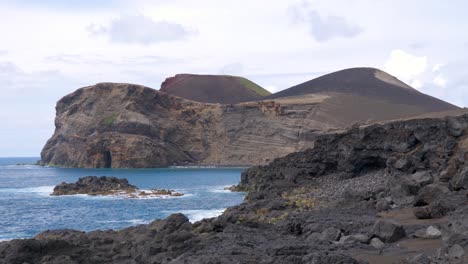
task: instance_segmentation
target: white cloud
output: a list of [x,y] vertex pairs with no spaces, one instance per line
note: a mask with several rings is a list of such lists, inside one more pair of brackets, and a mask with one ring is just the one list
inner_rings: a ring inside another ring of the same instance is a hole
[[142,44],[146,45],[160,42],[175,41],[186,39],[186,38],[195,32],[180,24],[163,20],[159,21],[155,21],[150,18],[143,15],[124,15],[111,21],[110,25],[103,25],[91,24],[86,28],[91,35],[105,35],[113,42],[119,43]]
[[431,65],[428,61],[427,56],[417,56],[406,52],[402,50],[393,50],[385,64],[384,69],[391,74],[410,84],[413,87],[424,92],[429,92],[437,95],[437,89],[444,88],[447,86],[447,81],[443,72],[446,64],[438,63]]
[[444,88],[445,86],[446,88],[446,80],[440,75],[436,76],[433,80],[433,82],[436,86]]
[[441,67],[443,67],[443,64],[439,63],[440,64],[435,64],[432,68],[432,72],[436,72],[440,71]]
[[238,75],[240,75],[243,71],[244,67],[242,63],[238,62],[234,62],[236,63],[230,63],[225,65],[220,69],[219,74]]
[[332,16],[322,15],[316,10],[312,9],[307,2],[303,2],[303,3],[295,5],[290,8],[290,15],[295,22],[304,23],[308,26],[309,33],[319,42],[324,42],[336,38],[352,38],[360,34],[363,30],[361,27],[348,21],[342,17],[338,16]]
[[390,57],[387,61],[384,66],[384,70],[393,75],[407,82],[413,82],[420,74],[424,73],[428,65],[428,60],[426,56],[421,56],[419,57],[408,53],[402,50],[398,49],[391,52]]
[[416,80],[411,81],[410,86],[411,86],[416,89],[419,89],[423,87],[423,82],[420,80],[414,79]]
[[266,85],[264,88],[270,92],[273,93],[275,93],[281,90],[280,88],[274,85]]

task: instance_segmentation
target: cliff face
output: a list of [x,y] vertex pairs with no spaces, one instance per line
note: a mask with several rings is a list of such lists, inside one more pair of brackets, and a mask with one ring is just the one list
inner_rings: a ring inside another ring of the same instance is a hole
[[[267,100],[247,102],[236,104],[213,104],[191,101],[149,88],[130,84],[103,83],[83,88],[61,99],[57,104],[56,131],[41,153],[42,164],[70,167],[103,167],[124,168],[157,167],[175,165],[218,165],[227,166],[265,164],[278,157],[312,147],[316,136],[330,130],[343,129],[357,123],[368,123],[412,117],[437,111],[457,110],[455,106],[420,93],[389,75],[375,69],[357,68],[338,72],[321,77],[271,96]],[[190,76],[194,83],[185,83],[182,90],[190,91],[192,95],[205,95],[205,87],[212,88],[214,76]],[[214,96],[216,100],[235,98],[231,94],[244,91],[240,88],[223,86]],[[181,76],[162,84],[169,93]]]
[[330,133],[317,137],[313,148],[300,152],[292,153],[284,157],[276,159],[268,165],[253,167],[243,174],[239,187],[251,193],[261,193],[265,195],[277,195],[283,191],[314,184],[314,179],[328,175],[334,175],[343,180],[357,178],[370,173],[375,175],[379,172],[384,173],[386,185],[379,186],[381,191],[385,190],[394,197],[414,196],[422,186],[416,186],[410,187],[412,175],[421,171],[427,173],[429,179],[423,184],[436,183],[447,186],[452,190],[468,189],[468,113],[463,115],[441,118],[430,118],[396,121],[387,123],[356,127],[342,132]]
[[56,131],[41,153],[42,164],[70,167],[111,167],[115,168],[134,167],[156,167],[172,165],[197,164],[232,165],[262,164],[274,158],[312,145],[311,137],[319,131],[329,128],[330,124],[322,124],[307,116],[312,114],[321,98],[311,100],[300,105],[283,105],[273,102],[255,102],[235,105],[204,104],[178,98],[143,86],[124,84],[103,83],[93,86],[82,88],[60,100],[57,104]]

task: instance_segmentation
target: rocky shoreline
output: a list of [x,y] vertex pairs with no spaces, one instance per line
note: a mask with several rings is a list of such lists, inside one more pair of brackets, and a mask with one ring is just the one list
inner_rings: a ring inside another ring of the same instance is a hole
[[46,231],[31,239],[14,240],[0,243],[0,263],[253,263],[429,263],[468,263],[468,137],[468,115],[454,117],[408,120],[353,128],[347,131],[326,134],[318,137],[313,148],[277,159],[265,166],[252,167],[242,175],[240,184],[234,189],[248,192],[242,204],[227,209],[221,216],[192,223],[183,214],[174,214],[165,219],[116,231],[111,230],[87,232],[68,230]]

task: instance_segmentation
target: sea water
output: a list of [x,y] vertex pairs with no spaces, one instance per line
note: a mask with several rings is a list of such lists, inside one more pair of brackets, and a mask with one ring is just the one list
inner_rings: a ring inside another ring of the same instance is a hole
[[[232,193],[223,188],[239,183],[242,168],[176,168],[154,169],[83,169],[44,167],[34,165],[39,158],[0,158],[0,240],[8,240],[16,238],[29,238],[42,231],[53,229],[74,229],[86,231],[112,229],[119,229],[134,225],[148,223],[156,219],[160,219],[177,212],[183,213],[193,222],[209,217],[214,217],[220,214],[228,207],[242,203],[244,193]],[[62,182],[75,182],[78,178],[91,175],[96,176],[113,176],[121,178],[127,178],[130,184],[136,185],[139,189],[170,189],[185,194],[179,197],[130,198],[110,196],[93,196],[83,195],[61,196],[50,196],[54,186]]]

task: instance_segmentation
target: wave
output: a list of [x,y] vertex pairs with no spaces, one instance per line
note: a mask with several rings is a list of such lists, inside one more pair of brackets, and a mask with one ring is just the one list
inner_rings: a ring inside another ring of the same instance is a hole
[[128,220],[109,220],[97,221],[98,223],[102,223],[106,224],[111,223],[128,223],[132,225],[134,225],[147,224],[151,222],[151,221],[146,220],[142,219],[130,219]]
[[[139,195],[138,192],[143,191],[145,191],[145,190],[137,190],[139,191],[135,193],[124,193],[126,192],[111,194],[113,195],[97,195],[79,194],[60,196],[54,196],[57,197],[74,197],[83,199],[98,200],[107,200],[112,199],[116,200],[129,199],[141,200],[160,199],[181,199],[190,197],[194,196],[194,194],[188,193],[186,193],[182,196],[159,195]],[[150,192],[150,190],[146,190],[147,191],[145,192]]]
[[228,188],[232,186],[233,185],[224,185],[222,186],[215,186],[209,189],[208,188],[208,192],[217,193],[234,193],[230,190],[225,188]]
[[[222,214],[225,210],[226,209],[210,209],[206,210],[186,210],[178,211],[181,213],[185,215],[189,218],[189,221],[193,223],[202,220],[202,219],[216,217]],[[175,212],[170,212],[173,213]]]
[[9,164],[5,165],[0,165],[0,168],[15,169],[25,169],[29,170],[36,169],[40,168],[42,166],[31,164]]
[[52,193],[55,186],[37,186],[39,187],[35,187],[15,188],[0,188],[0,192],[13,193],[30,193],[39,195],[44,196],[48,196]]

